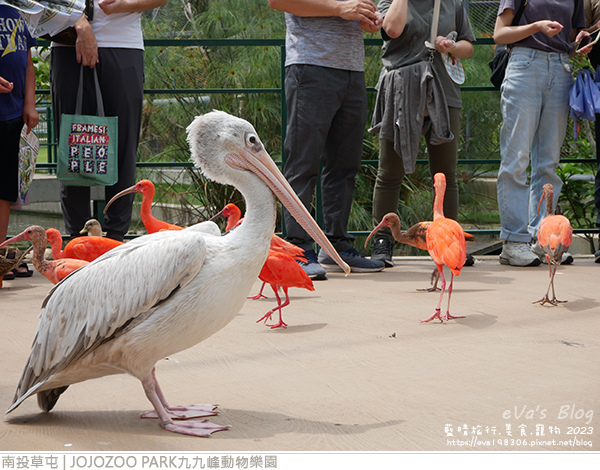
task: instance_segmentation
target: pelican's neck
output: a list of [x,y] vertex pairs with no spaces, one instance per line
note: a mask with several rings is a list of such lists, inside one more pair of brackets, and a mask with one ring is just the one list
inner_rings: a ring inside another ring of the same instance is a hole
[[[244,197],[246,204],[246,210],[243,222],[239,228],[245,233],[249,233],[249,239],[257,242],[264,239],[268,245],[275,228],[276,214],[276,200],[274,194],[263,182],[259,184],[246,185],[238,184],[237,188]],[[253,174],[251,179],[258,179]]]

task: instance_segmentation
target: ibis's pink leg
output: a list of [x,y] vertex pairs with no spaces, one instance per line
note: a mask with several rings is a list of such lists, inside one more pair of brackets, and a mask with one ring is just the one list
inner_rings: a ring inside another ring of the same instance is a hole
[[280,297],[278,293],[278,287],[274,285],[271,285],[276,297],[278,306],[273,309],[267,312],[264,316],[260,318],[257,322],[260,322],[264,320],[266,324],[266,321],[271,319],[271,315],[276,311],[274,310],[279,310],[279,323],[272,325],[266,325],[273,328],[284,327],[288,326],[282,320],[281,308],[289,304],[289,298],[287,294],[287,288],[283,288],[286,295],[286,301],[282,304]]
[[568,301],[566,300],[559,300],[556,298],[554,284],[554,280],[556,271],[558,267],[558,264],[555,264],[552,272],[551,281],[553,300],[554,305],[556,305],[559,303],[565,303]]
[[427,319],[421,321],[421,323],[428,322],[436,318],[443,322],[443,320],[440,315],[442,298],[446,287],[446,281],[443,272],[443,266],[439,265],[438,268],[441,280],[441,291],[439,299],[438,304],[433,315]]
[[454,316],[450,315],[449,311],[450,305],[451,296],[453,289],[453,278],[454,274],[452,272],[451,277],[450,285],[448,291],[448,302],[446,315],[444,317],[445,321],[446,320],[450,319],[465,318],[465,316]]
[[261,298],[266,298],[266,296],[264,295],[262,295],[262,293],[266,284],[264,281],[263,283],[260,290],[258,294],[254,296],[251,296],[247,297],[248,299],[257,300]]
[[[219,411],[215,411],[218,406],[217,404],[203,405],[171,406],[167,403],[166,399],[156,379],[155,370],[154,367],[150,375],[143,383],[147,396],[148,392],[146,389],[145,381],[150,379],[152,388],[163,409],[170,419],[183,420],[188,419],[205,417],[217,415]],[[144,412],[141,416],[141,418],[158,418],[159,416],[155,405],[155,411]]]
[[273,329],[281,327],[285,328],[287,325],[282,319],[282,308],[290,304],[288,293],[288,289],[286,287],[282,287],[285,294],[286,298],[285,302],[281,303],[281,300],[276,289],[274,289],[278,304],[278,307],[276,307],[279,311],[279,322],[275,324],[271,325],[266,325]]
[[[257,319],[257,323],[262,321],[264,320],[266,325],[266,321],[271,319],[271,315],[273,314],[275,309],[273,309],[268,311],[265,315],[258,320]],[[271,285],[272,288],[276,296],[278,304],[280,304],[279,296],[278,295],[277,290],[277,286]],[[266,283],[263,283],[263,289],[264,287]],[[262,288],[261,291],[262,293]]]
[[441,289],[437,287],[437,286],[439,279],[439,272],[437,268],[435,268],[432,273],[430,282],[431,286],[429,288],[425,288],[417,289],[417,291],[421,291],[434,292]]
[[[564,303],[568,301],[563,301],[556,299],[553,281],[558,265],[550,263],[548,258],[549,263],[550,281],[546,295],[537,301],[532,303],[539,303],[542,305],[549,303],[554,306],[558,305],[558,303]],[[552,300],[549,296],[551,289],[553,294]]]

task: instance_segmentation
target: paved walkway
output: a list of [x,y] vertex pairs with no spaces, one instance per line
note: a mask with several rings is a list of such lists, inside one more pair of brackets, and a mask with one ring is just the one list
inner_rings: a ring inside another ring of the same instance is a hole
[[[577,257],[573,265],[560,267],[556,279],[557,297],[569,301],[554,308],[531,303],[545,294],[548,283],[547,267],[517,268],[501,266],[495,257],[484,258],[457,277],[450,312],[467,318],[445,322],[419,323],[433,313],[439,294],[416,291],[428,285],[433,263],[427,258],[401,258],[395,268],[372,274],[330,274],[328,281],[315,282],[316,292],[291,289],[291,305],[283,310],[288,329],[271,330],[255,321],[275,304],[271,291],[267,300],[248,301],[232,323],[205,342],[158,363],[156,372],[170,403],[221,403],[221,414],[212,420],[232,427],[205,440],[163,432],[156,421],[137,418],[150,406],[138,381],[128,376],[112,376],[71,386],[51,413],[40,413],[35,399],[29,399],[0,422],[0,444],[3,451],[216,451],[532,451],[592,451],[600,449],[600,266],[589,257]],[[6,281],[0,292],[0,408],[7,409],[27,358],[42,301],[52,285],[36,272],[32,278]]]

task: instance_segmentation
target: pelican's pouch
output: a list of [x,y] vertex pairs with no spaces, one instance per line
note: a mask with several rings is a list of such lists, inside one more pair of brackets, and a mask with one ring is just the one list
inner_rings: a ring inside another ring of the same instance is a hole
[[57,176],[65,185],[74,186],[113,185],[118,181],[118,117],[104,117],[104,109],[96,69],[92,69],[94,76],[98,115],[81,115],[83,95],[83,67],[82,65],[77,96],[75,115],[62,114],[61,120],[57,167]]

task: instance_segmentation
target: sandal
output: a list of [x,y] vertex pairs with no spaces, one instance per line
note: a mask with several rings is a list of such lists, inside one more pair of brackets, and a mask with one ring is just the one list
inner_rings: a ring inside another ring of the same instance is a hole
[[23,262],[18,265],[19,266],[12,271],[16,277],[30,277],[33,275],[33,271],[29,269],[27,263]]
[[14,271],[8,271],[2,278],[2,279],[7,281],[10,280],[14,280],[16,276],[15,277]]

